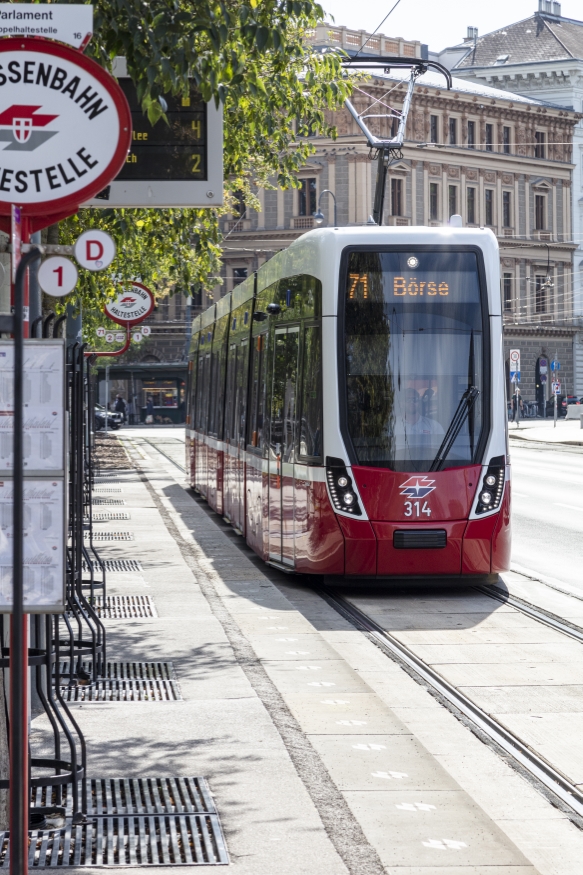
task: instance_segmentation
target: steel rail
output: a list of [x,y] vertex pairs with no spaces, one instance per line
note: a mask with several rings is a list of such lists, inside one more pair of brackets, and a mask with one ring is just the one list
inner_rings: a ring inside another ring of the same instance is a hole
[[318,593],[336,610],[357,628],[368,633],[377,645],[388,654],[396,656],[418,675],[421,679],[436,691],[509,755],[577,814],[583,817],[583,793],[562,774],[543,758],[532,750],[517,737],[475,704],[418,657],[390,633],[385,630],[369,617],[341,596],[327,589],[317,589]]
[[558,618],[539,609],[529,603],[490,587],[478,585],[475,589],[495,600],[505,603],[533,619],[582,643],[583,643],[583,629],[567,623]]

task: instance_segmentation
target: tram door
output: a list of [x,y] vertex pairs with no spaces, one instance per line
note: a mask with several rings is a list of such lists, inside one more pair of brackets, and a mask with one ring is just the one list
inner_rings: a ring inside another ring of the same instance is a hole
[[272,378],[269,459],[269,557],[287,564],[294,565],[294,471],[296,407],[299,345],[299,327],[276,328],[275,337]]

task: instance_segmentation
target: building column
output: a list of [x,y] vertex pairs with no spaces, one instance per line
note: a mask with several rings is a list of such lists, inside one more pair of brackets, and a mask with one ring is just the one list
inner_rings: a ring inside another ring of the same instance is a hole
[[497,236],[501,236],[503,232],[502,200],[502,183],[500,175],[496,174],[497,178],[496,183],[496,197],[497,201],[495,215],[496,213],[496,232]]
[[557,229],[558,231],[557,214],[557,191],[558,179],[552,178],[552,232],[551,239],[558,242],[558,236]]
[[449,203],[448,192],[448,182],[447,169],[444,167],[442,170],[442,221],[443,225],[448,225],[448,207]]
[[278,188],[277,191],[277,228],[282,230],[285,226],[285,210],[284,191]]
[[423,168],[423,186],[424,190],[423,205],[423,225],[427,226],[429,222],[429,181],[428,166],[424,161]]
[[259,188],[257,192],[257,197],[259,201],[260,206],[260,210],[258,213],[257,226],[258,230],[265,229],[265,191],[263,188]]
[[528,180],[529,179],[525,179],[525,235],[526,239],[530,239],[531,233],[530,212],[530,184]]

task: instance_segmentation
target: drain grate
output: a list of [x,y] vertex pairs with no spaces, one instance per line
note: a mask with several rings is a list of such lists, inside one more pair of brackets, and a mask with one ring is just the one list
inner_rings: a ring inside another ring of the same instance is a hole
[[[88,702],[177,701],[182,699],[181,694],[172,663],[107,663],[107,676],[88,686],[62,687],[62,694],[67,702]],[[62,663],[61,668],[61,676],[65,676],[68,670],[68,663]],[[82,663],[85,670],[90,672],[92,664]]]
[[[201,776],[193,777],[174,777],[114,778],[92,779],[87,786],[88,795],[86,810],[89,817],[97,817],[184,814],[216,814],[217,812],[207,780]],[[67,816],[72,815],[72,794],[67,784],[60,787],[50,785],[46,787],[36,787],[31,789],[31,806],[36,807],[45,807],[64,806]]]
[[103,619],[136,619],[158,617],[152,598],[145,595],[112,595],[106,597],[104,604],[101,596],[96,596],[94,607],[99,617]]
[[99,494],[112,493],[121,493],[123,490],[119,487],[109,487],[99,486],[94,489],[94,492]]
[[[112,541],[129,541],[134,540],[134,535],[132,532],[124,531],[117,532],[95,531],[92,536],[92,540],[101,542]],[[84,537],[88,540],[90,536],[90,531],[84,532]]]
[[[159,662],[155,663],[135,662],[117,663],[107,662],[105,679],[128,680],[151,680],[172,681],[176,679],[173,663]],[[70,663],[66,660],[60,663],[61,676],[67,674]],[[85,671],[92,673],[92,661],[83,661],[82,666]]]
[[117,521],[124,520],[128,520],[132,517],[128,511],[111,511],[109,512],[97,512],[92,515],[93,522]]
[[124,506],[126,502],[122,499],[104,498],[98,497],[92,497],[92,505],[97,505]]
[[[106,571],[113,572],[142,572],[143,568],[141,564],[138,560],[130,559],[106,559],[102,561]],[[90,560],[94,571],[100,571],[101,567],[96,560]],[[84,573],[89,573],[90,567],[83,558],[82,568]]]
[[[90,819],[88,823],[76,826],[69,825],[63,830],[31,833],[29,856],[29,868],[63,868],[73,866],[99,866],[106,867],[140,865],[158,866],[181,865],[212,865],[229,864],[228,853],[217,814],[184,814],[178,815],[123,816]],[[0,836],[0,868],[7,869],[9,865],[8,836],[3,832]]]

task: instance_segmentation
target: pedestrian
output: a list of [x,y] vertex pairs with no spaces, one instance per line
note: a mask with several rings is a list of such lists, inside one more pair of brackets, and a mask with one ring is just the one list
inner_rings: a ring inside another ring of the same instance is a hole
[[153,400],[152,396],[148,396],[147,400],[146,409],[146,418],[145,420],[146,424],[152,424],[154,421],[154,407]]
[[127,410],[128,424],[133,426],[134,422],[134,403],[131,396],[127,403]]
[[518,427],[520,420],[523,416],[524,406],[522,397],[520,393],[520,388],[517,386],[514,393],[512,397],[513,421],[517,422],[517,427]]
[[121,394],[117,394],[116,400],[114,408],[114,412],[121,414],[122,418],[122,423],[124,423],[126,418],[126,403]]

